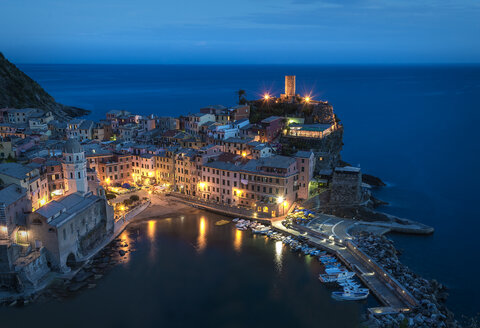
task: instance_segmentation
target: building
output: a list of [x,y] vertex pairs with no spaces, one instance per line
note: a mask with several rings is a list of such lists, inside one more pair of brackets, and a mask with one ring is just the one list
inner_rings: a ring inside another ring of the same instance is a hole
[[347,166],[345,167],[336,167],[333,172],[332,180],[330,186],[330,204],[353,205],[361,203],[362,199],[362,179],[361,168]]
[[310,197],[311,189],[311,185],[313,178],[315,166],[315,157],[313,151],[299,151],[294,155],[297,161],[297,165],[299,173],[298,183],[299,187],[298,194],[298,198],[305,200]]
[[63,150],[63,160],[62,164],[64,177],[65,192],[69,194],[77,192],[83,194],[87,193],[88,189],[87,175],[86,170],[87,164],[83,148],[77,140],[73,139],[68,139],[65,143]]
[[9,240],[13,242],[17,242],[17,237],[21,238],[23,233],[16,234],[18,231],[17,226],[25,224],[25,215],[31,211],[31,201],[27,198],[27,194],[25,189],[15,184],[11,184],[0,190],[0,240]]
[[296,92],[296,76],[292,75],[294,76],[285,76],[285,93],[281,95],[281,99],[284,100],[290,101],[294,101],[297,95]]
[[38,167],[29,165],[23,165],[16,163],[4,163],[0,165],[0,179],[4,185],[14,184],[27,190],[27,198],[31,201],[32,209],[35,210],[44,205],[50,200],[50,194],[48,190],[48,185],[46,175],[41,173],[41,171]]
[[51,202],[32,213],[27,217],[28,241],[33,249],[45,248],[48,262],[52,268],[61,272],[69,272],[76,262],[88,255],[93,249],[112,235],[114,223],[113,208],[109,205],[104,197],[96,196],[91,193],[84,194],[74,193],[57,200]]

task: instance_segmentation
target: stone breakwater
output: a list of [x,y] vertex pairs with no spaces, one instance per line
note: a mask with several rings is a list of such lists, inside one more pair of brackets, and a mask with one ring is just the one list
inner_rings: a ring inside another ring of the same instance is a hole
[[380,236],[365,232],[360,232],[355,235],[357,245],[396,279],[419,301],[419,305],[410,312],[406,313],[384,315],[378,316],[372,315],[370,319],[370,324],[377,327],[397,327],[402,324],[408,327],[450,327],[462,327],[455,319],[452,312],[446,308],[445,303],[448,296],[447,288],[435,280],[428,280],[419,276],[413,272],[406,266],[401,263],[398,257],[399,253],[395,248],[392,241],[384,236]]
[[[53,299],[60,301],[71,297],[80,291],[86,289],[95,288],[97,281],[106,273],[116,265],[127,261],[129,254],[132,250],[132,246],[120,238],[116,238],[83,265],[75,270],[75,274],[68,278],[57,278],[46,288],[34,294],[21,298],[13,299],[5,299],[0,305],[11,306],[21,306],[36,302],[47,302]],[[123,232],[128,234],[128,231]]]

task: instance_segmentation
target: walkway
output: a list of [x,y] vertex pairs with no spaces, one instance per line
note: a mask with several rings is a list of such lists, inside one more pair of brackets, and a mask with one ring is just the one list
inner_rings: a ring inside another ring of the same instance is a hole
[[[282,225],[281,221],[277,220],[272,222],[272,226],[276,229],[289,234],[297,236],[301,234],[307,238],[309,242],[313,244],[317,247],[334,253],[350,270],[354,271],[363,282],[381,302],[385,306],[403,310],[411,308],[410,304],[396,293],[393,287],[382,279],[372,270],[371,265],[364,260],[360,258],[348,248],[332,241],[328,239],[329,236],[310,229],[306,227],[298,226],[294,227],[299,230],[296,230],[287,228]],[[342,223],[337,222],[338,225]]]

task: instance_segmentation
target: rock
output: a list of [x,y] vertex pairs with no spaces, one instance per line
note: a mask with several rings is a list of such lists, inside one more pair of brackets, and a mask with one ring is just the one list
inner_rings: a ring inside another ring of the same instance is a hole
[[89,278],[92,277],[93,273],[89,272],[87,272],[82,270],[78,272],[76,276],[75,274],[74,280],[77,282],[81,282],[84,281]]

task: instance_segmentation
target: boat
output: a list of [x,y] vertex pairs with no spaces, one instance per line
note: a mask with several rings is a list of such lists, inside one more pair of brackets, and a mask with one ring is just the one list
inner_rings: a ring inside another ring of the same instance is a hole
[[239,221],[239,218],[235,218],[231,221],[235,222]]
[[330,283],[337,282],[337,277],[336,275],[320,274],[319,276],[319,280],[324,283]]
[[325,283],[335,282],[339,282],[341,284],[346,282],[354,276],[355,274],[354,272],[350,272],[346,271],[339,274],[320,274],[319,276],[319,280]]
[[336,291],[332,292],[332,298],[336,300],[354,300],[352,301],[362,300],[367,298],[369,294],[369,291],[359,291],[357,292],[349,290],[346,290],[342,291]]
[[362,292],[369,293],[369,289],[368,288],[356,287],[344,287],[344,292]]
[[269,227],[261,225],[257,225],[256,227],[252,228],[252,232],[256,234],[260,234],[268,232],[270,229]]
[[338,274],[336,279],[340,281],[350,279],[354,277],[356,273],[348,271],[344,271],[344,272]]
[[337,275],[343,272],[346,272],[346,269],[337,267],[333,268],[326,268],[325,271],[327,274],[333,275],[337,274]]

